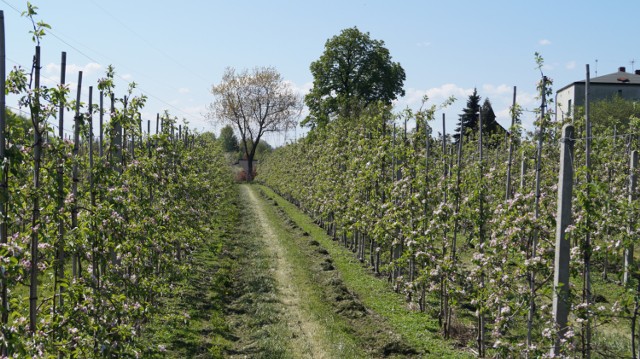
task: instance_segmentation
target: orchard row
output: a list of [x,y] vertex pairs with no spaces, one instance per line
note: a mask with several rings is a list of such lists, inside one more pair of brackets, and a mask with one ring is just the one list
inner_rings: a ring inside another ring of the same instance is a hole
[[[89,85],[89,98],[81,98],[82,72],[78,74],[78,92],[73,100],[65,83],[66,55],[62,55],[61,84],[48,88],[40,85],[40,48],[38,44],[31,72],[16,67],[6,78],[6,91],[20,97],[20,103],[30,118],[24,118],[7,111],[0,122],[0,155],[3,159],[0,177],[0,250],[1,288],[0,356],[19,357],[140,357],[148,350],[140,341],[143,324],[153,315],[160,296],[172,290],[172,281],[190,271],[190,254],[205,241],[215,240],[217,213],[230,201],[230,174],[212,135],[192,133],[167,114],[159,116],[156,133],[143,132],[140,115],[147,98],[135,95],[135,84],[123,94],[116,94],[111,67],[96,89]],[[63,138],[64,116],[67,111],[75,112],[73,119],[74,137],[68,141]],[[47,24],[34,22],[34,38],[39,43]],[[32,19],[36,12],[30,5],[27,15]]]
[[[620,135],[615,127],[598,128],[598,136],[587,141],[584,118],[573,119],[576,130],[571,168],[575,171],[572,221],[565,232],[571,243],[568,304],[570,311],[567,327],[558,328],[552,310],[560,153],[562,123],[553,122],[544,99],[551,91],[547,78],[540,82],[541,105],[535,133],[520,135],[517,106],[513,110],[514,123],[509,134],[492,135],[477,130],[458,134],[460,140],[438,134],[437,107],[395,115],[387,108],[365,108],[359,116],[339,117],[322,128],[317,128],[299,142],[279,148],[260,165],[258,179],[298,205],[377,274],[388,277],[396,291],[405,293],[408,302],[438,318],[444,336],[464,341],[480,355],[547,357],[556,345],[563,355],[628,355],[635,350],[638,301],[638,270],[633,264],[633,245],[639,236],[634,220],[640,214],[634,191],[630,191],[629,157],[637,144],[638,123],[627,121]],[[586,162],[586,142],[589,142],[589,167]],[[415,125],[415,129],[407,131],[407,123]]]

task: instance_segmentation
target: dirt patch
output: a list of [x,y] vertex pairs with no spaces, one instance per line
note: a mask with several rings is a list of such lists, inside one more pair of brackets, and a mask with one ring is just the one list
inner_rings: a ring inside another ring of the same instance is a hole
[[323,248],[320,248],[316,250],[317,253],[324,256],[329,255],[329,254],[327,250]]
[[325,261],[321,262],[320,265],[323,271],[331,271],[335,269],[335,268],[333,265],[331,260],[329,259],[325,259]]

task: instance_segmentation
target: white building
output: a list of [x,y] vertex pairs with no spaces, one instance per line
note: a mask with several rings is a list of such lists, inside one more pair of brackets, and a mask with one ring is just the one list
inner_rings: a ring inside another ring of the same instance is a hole
[[[590,79],[590,104],[592,101],[603,100],[618,95],[625,99],[635,101],[640,101],[640,70],[635,70],[635,73],[627,73],[625,67],[620,67],[617,72],[597,77]],[[556,118],[560,120],[574,115],[576,106],[584,107],[585,91],[585,80],[570,83],[556,92]]]

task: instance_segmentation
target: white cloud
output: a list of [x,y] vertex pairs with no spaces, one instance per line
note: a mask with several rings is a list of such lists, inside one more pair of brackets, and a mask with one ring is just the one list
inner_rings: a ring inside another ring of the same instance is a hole
[[416,44],[419,47],[427,47],[431,45],[431,42],[423,41],[425,42],[420,42]]
[[539,105],[537,97],[537,96],[538,95],[525,92],[519,92],[518,91],[516,100],[519,105],[527,109],[533,110],[533,108]]
[[[446,114],[447,130],[450,133],[457,125],[458,116],[466,105],[467,97],[473,93],[473,88],[465,88],[452,84],[444,84],[438,87],[427,89],[419,89],[411,88],[406,90],[406,95],[397,101],[396,108],[400,109],[407,107],[414,109],[418,109],[425,94],[429,97],[429,104],[433,104],[438,105],[451,96],[455,96],[456,100],[454,104],[447,108],[440,111]],[[496,120],[506,128],[510,127],[511,119],[510,109],[513,101],[513,86],[502,84],[484,84],[477,87],[479,95],[484,99],[489,98],[496,115]],[[516,102],[524,109],[521,119],[523,126],[528,130],[533,130],[533,126],[534,116],[531,111],[535,109],[539,104],[535,94],[524,92],[517,92]],[[439,114],[435,116],[439,118]]]
[[402,106],[419,107],[425,95],[429,98],[430,103],[436,103],[436,104],[445,100],[452,96],[459,100],[468,96],[473,92],[473,89],[465,89],[454,84],[448,83],[450,84],[444,84],[439,87],[430,88],[425,90],[421,89],[410,88],[405,91],[406,93],[404,97],[398,100],[398,104]]
[[60,72],[61,65],[53,63],[50,63],[44,66],[45,72],[47,74],[55,74]]
[[85,66],[83,71],[89,74],[93,74],[94,73],[102,70],[102,66],[100,64],[94,63],[90,63],[86,65]]
[[310,92],[313,87],[313,83],[312,82],[308,82],[301,85],[299,85],[291,81],[285,80],[284,83],[288,84],[293,90],[296,93],[301,96],[304,96]]
[[58,76],[48,76],[44,77],[44,75],[41,79],[41,82],[43,86],[50,87],[56,87],[60,82],[60,77]]
[[128,81],[132,79],[134,77],[130,74],[124,74],[120,76],[123,80]]
[[[82,71],[84,76],[92,75],[102,70],[103,66],[97,63],[91,62],[84,65],[72,64],[66,64],[66,73],[68,78],[71,75],[76,74],[80,71]],[[54,63],[50,63],[44,66],[46,75],[58,75],[61,69],[61,65]]]
[[547,39],[540,39],[538,43],[543,46],[550,45],[551,43],[551,41]]
[[567,63],[566,62],[565,68],[569,70],[571,70],[575,69],[576,65],[576,61],[571,61]]
[[178,89],[178,93],[183,94],[185,94],[190,92],[190,89],[185,87],[182,87]]
[[490,97],[496,95],[512,94],[513,90],[512,86],[509,86],[505,84],[503,84],[496,86],[492,84],[484,84],[482,87],[482,91],[485,95],[485,97]]

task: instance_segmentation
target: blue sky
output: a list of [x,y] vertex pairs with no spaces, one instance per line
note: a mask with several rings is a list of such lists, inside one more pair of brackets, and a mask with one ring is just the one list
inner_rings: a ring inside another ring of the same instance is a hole
[[[67,51],[67,81],[75,92],[78,69],[84,71],[84,87],[96,83],[110,63],[115,66],[120,94],[126,90],[126,81],[135,81],[149,98],[142,119],[155,119],[156,113],[169,110],[171,114],[189,120],[189,126],[200,131],[219,130],[205,118],[206,107],[212,100],[210,86],[219,82],[226,67],[241,69],[272,65],[302,94],[312,86],[309,64],[322,54],[325,42],[345,28],[356,26],[376,39],[384,41],[394,60],[400,63],[406,71],[405,96],[397,101],[397,109],[418,108],[425,93],[436,105],[452,94],[459,100],[446,111],[448,132],[452,130],[469,94],[476,87],[480,96],[491,100],[499,122],[508,127],[513,85],[518,87],[518,103],[530,110],[536,107],[535,86],[541,75],[535,68],[534,53],[539,51],[545,59],[545,74],[554,80],[554,91],[569,83],[585,79],[585,64],[590,64],[592,77],[613,72],[625,65],[627,70],[640,69],[640,34],[636,19],[640,11],[640,2],[632,0],[607,2],[590,0],[538,1],[429,1],[335,0],[314,1],[272,0],[268,1],[118,0],[106,1],[37,0],[32,3],[39,7],[38,18],[52,25],[52,31],[42,42],[43,84],[50,86],[59,80],[60,51]],[[29,21],[16,11],[26,9],[26,1],[0,0],[0,6],[5,16],[7,67],[29,65],[33,54]],[[299,129],[286,135],[269,136],[266,141],[278,145],[305,132]],[[529,113],[523,120],[530,129],[533,118]],[[8,98],[7,105],[16,107],[16,98]]]

